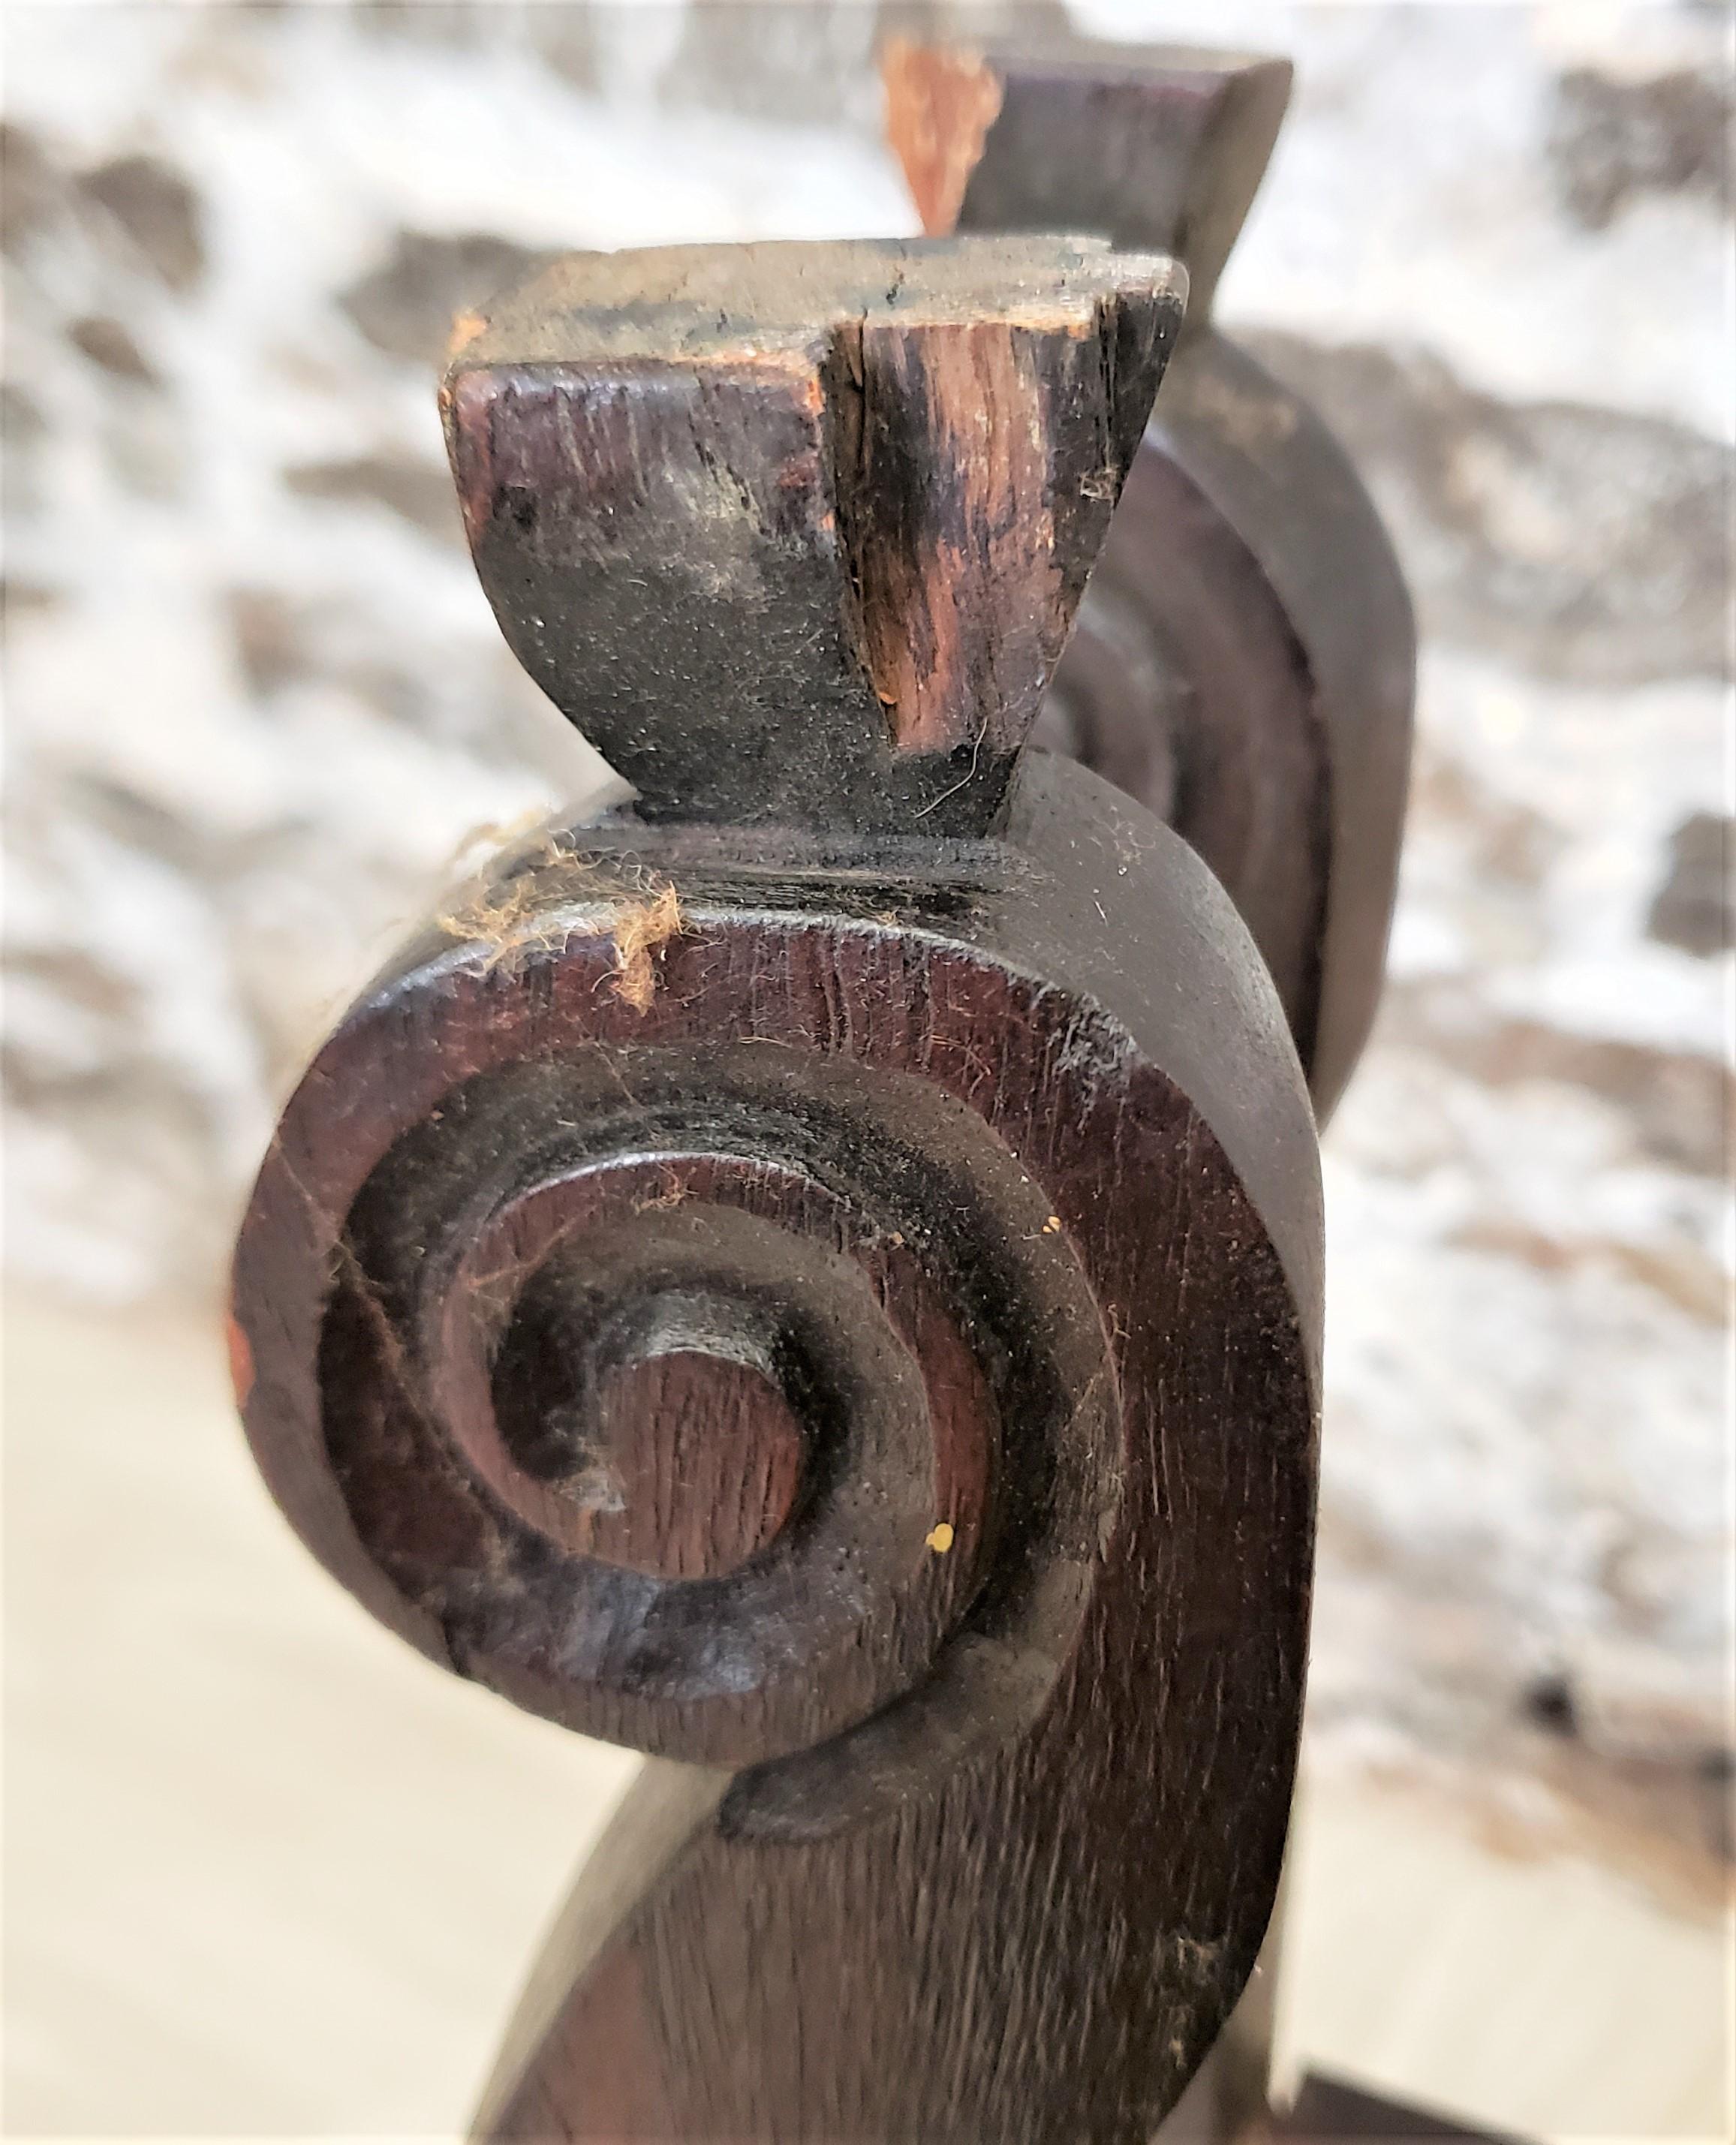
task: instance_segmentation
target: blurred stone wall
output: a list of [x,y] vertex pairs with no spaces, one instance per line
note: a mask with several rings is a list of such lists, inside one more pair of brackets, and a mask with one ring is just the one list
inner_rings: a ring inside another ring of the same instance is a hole
[[[1414,812],[1384,1020],[1326,1147],[1331,1242],[1326,1476],[1313,1703],[1316,1763],[1400,1767],[1534,1834],[1564,1826],[1665,1851],[1690,1873],[1721,1851],[1730,1749],[1725,1137],[1731,900],[1725,743],[1730,621],[1730,18],[1719,7],[1291,8],[1091,0],[1082,27],[1289,50],[1301,67],[1293,117],[1221,296],[1221,316],[1319,404],[1362,460],[1406,558],[1425,628]],[[437,435],[432,376],[450,311],[553,246],[909,230],[903,186],[878,141],[873,7],[31,7],[5,12],[5,674],[8,724],[7,1255],[13,1268],[95,1300],[211,1291],[272,1108],[323,1023],[468,843],[603,779],[501,647],[464,555]]]

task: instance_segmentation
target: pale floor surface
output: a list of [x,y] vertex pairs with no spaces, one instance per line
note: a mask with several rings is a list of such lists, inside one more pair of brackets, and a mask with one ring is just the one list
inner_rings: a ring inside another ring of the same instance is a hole
[[[308,1560],[273,1511],[233,1424],[215,1331],[188,1321],[79,1315],[14,1291],[6,1322],[6,2127],[8,2135],[450,2136],[460,2128],[540,1928],[635,1760],[528,1718],[430,1665],[376,1626]],[[1321,1787],[1304,1809],[1283,2008],[1285,2055],[1539,2137],[1729,2138],[1728,1933],[1669,1912],[1633,1885],[1585,1862],[1510,1862],[1395,1793]]]

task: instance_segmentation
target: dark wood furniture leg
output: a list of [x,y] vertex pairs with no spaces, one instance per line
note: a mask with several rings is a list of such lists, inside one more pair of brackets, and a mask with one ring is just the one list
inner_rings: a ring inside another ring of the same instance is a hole
[[1235,907],[1185,840],[1083,766],[1022,750],[1126,476],[1182,310],[1174,264],[1083,241],[972,237],[938,246],[763,247],[569,258],[467,326],[444,391],[454,465],[480,571],[510,641],[560,706],[637,785],[637,805],[599,824],[545,829],[451,902],[346,1016],[286,1108],[237,1247],[236,1355],[249,1435],[273,1492],[316,1556],[412,1645],[536,1711],[654,1755],[539,1963],[479,2123],[483,2135],[533,2138],[1145,2141],[1178,2098],[1238,1998],[1271,1908],[1288,1814],[1306,1653],[1316,1466],[1321,1227],[1313,1117],[1277,993]]

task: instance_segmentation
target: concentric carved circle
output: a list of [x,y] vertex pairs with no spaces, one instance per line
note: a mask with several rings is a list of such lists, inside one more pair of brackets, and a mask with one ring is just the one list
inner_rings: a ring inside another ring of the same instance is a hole
[[[519,1100],[511,1076],[449,1102],[437,1137],[376,1174],[353,1221],[369,1271],[405,1309],[420,1418],[400,1458],[334,1412],[326,1431],[335,1463],[369,1493],[351,1501],[362,1539],[421,1599],[435,1602],[450,1640],[520,1675],[574,1685],[684,1720],[783,1687],[796,1632],[804,1673],[828,1688],[801,1695],[799,1735],[828,1730],[903,1690],[948,1630],[979,1575],[996,1424],[987,1387],[953,1316],[899,1229],[769,1153],[778,1132],[745,1092],[730,1153],[715,1091],[700,1104],[671,1068],[643,1068],[659,1086],[653,1154],[621,1148],[547,1157],[535,1182],[502,1192],[478,1223],[420,1212],[413,1272],[399,1266],[406,1174],[443,1173],[440,1155]],[[687,1431],[654,1417],[624,1469],[612,1461],[605,1400],[671,1336],[679,1342],[694,1411]],[[768,1435],[785,1453],[782,1521],[752,1499]],[[726,1527],[753,1535],[752,1554],[725,1557],[712,1544],[719,1505]],[[636,1555],[612,1554],[599,1513],[638,1545]],[[447,1545],[462,1523],[474,1545],[455,1570]],[[940,1524],[953,1530],[945,1558],[927,1546]],[[691,1151],[708,1117],[714,1152]],[[760,1729],[775,1749],[782,1708]],[[683,1447],[699,1445],[704,1461],[688,1474]]]
[[[706,1763],[754,1764],[820,1745],[977,1656],[972,1633],[1026,1634],[1033,1664],[1058,1661],[1084,1594],[1053,1579],[1057,1544],[1095,1540],[1112,1500],[1112,1439],[1081,1435],[1115,1408],[1101,1311],[1047,1189],[948,1082],[864,1062],[858,1052],[723,1038],[765,1033],[771,1020],[763,969],[749,1000],[751,918],[718,923],[730,956],[640,1019],[611,990],[606,945],[581,933],[518,965],[439,959],[416,968],[336,1037],[288,1112],[281,1138],[324,1167],[297,1285],[317,1331],[314,1376],[292,1406],[266,1401],[261,1456],[283,1496],[284,1459],[342,1504],[347,1580],[387,1620],[522,1703],[588,1731]],[[390,1098],[367,1152],[330,1098],[358,1090]]]

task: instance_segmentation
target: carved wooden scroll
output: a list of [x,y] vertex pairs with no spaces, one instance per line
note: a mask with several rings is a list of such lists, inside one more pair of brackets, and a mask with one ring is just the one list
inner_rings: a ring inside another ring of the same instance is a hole
[[1235,898],[1277,984],[1321,1119],[1330,1114],[1365,1041],[1378,996],[1404,811],[1415,659],[1411,610],[1392,549],[1350,463],[1312,411],[1211,324],[1210,300],[1272,152],[1291,88],[1287,61],[1073,42],[1002,52],[895,42],[885,53],[888,128],[928,231],[1101,231],[1118,244],[1171,251],[1190,271],[1187,323],[1038,736],[1104,774],[1186,834]]
[[1175,264],[1082,239],[937,241],[575,256],[464,327],[443,395],[453,461],[480,571],[509,640],[559,704],[633,779],[638,804],[592,824],[550,824],[450,899],[344,1018],[290,1102],[261,1175],[236,1257],[236,1356],[249,1437],[275,1496],[314,1554],[380,1618],[435,1660],[554,1719],[654,1756],[549,1939],[478,2120],[482,2136],[534,2139],[1144,2141],[1176,2099],[1238,1996],[1269,1915],[1286,1828],[1305,1665],[1315,1478],[1321,1221],[1313,1118],[1277,993],[1235,908],[1186,841],[1085,766],[1022,750],[1136,450],[1183,303]]

